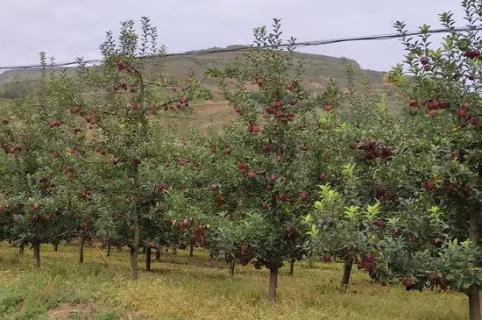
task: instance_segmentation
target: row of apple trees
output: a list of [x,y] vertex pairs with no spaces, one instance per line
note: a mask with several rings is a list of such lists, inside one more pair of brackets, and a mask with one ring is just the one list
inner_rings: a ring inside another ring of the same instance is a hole
[[422,26],[420,38],[409,37],[403,23],[395,23],[406,50],[407,78],[401,64],[388,77],[398,86],[396,101],[374,91],[365,83],[359,84],[350,70],[346,89],[342,92],[334,81],[320,94],[307,89],[302,77],[302,61],[293,53],[295,38],[284,44],[279,20],[274,21],[271,31],[264,27],[256,29],[253,49],[226,68],[209,70],[206,75],[214,79],[239,116],[221,131],[200,136],[175,134],[180,113],[188,113],[193,99],[204,99],[210,95],[193,76],[181,82],[163,77],[162,59],[163,47],[157,44],[157,31],[145,17],[141,22],[142,32],[136,33],[133,22],[124,22],[118,40],[110,32],[101,47],[104,60],[103,68],[89,68],[81,62],[80,85],[67,75],[49,74],[45,67],[40,88],[24,99],[14,101],[2,117],[1,153],[0,237],[20,246],[32,245],[37,264],[40,260],[40,244],[79,238],[82,252],[85,240],[129,247],[133,277],[137,279],[139,247],[146,247],[146,269],[150,270],[151,250],[165,244],[207,247],[213,256],[224,256],[233,273],[236,262],[270,270],[269,299],[276,300],[279,268],[296,260],[322,257],[327,261],[337,257],[345,262],[340,284],[347,288],[354,263],[379,283],[402,282],[407,289],[437,288],[465,292],[469,298],[471,319],[480,319],[479,291],[482,284],[481,214],[481,115],[482,40],[476,27],[482,22],[480,7],[476,1],[464,0],[462,4],[472,31],[460,33],[450,12],[440,15],[443,26],[451,30],[439,49],[431,46],[429,26]]
[[345,260],[342,286],[348,286],[352,264],[357,263],[359,269],[365,269],[375,281],[386,282],[400,281],[409,290],[431,288],[464,292],[468,295],[470,319],[481,319],[479,290],[482,284],[482,252],[481,245],[482,203],[481,184],[482,180],[481,125],[482,116],[481,83],[482,61],[480,32],[475,29],[482,21],[480,3],[471,0],[461,2],[471,31],[465,33],[457,32],[453,15],[447,12],[440,15],[441,24],[450,31],[439,48],[433,48],[429,26],[420,27],[421,35],[417,38],[409,36],[404,22],[396,22],[395,27],[399,33],[406,52],[404,64],[410,76],[403,76],[403,64],[399,66],[388,76],[399,87],[400,99],[404,107],[401,115],[391,114],[382,101],[374,104],[354,104],[355,109],[363,107],[363,112],[353,112],[348,117],[324,116],[320,122],[346,150],[337,155],[343,157],[335,162],[331,174],[337,178],[321,186],[319,199],[315,204],[315,210],[304,218],[310,227],[311,249],[321,254],[333,254]]

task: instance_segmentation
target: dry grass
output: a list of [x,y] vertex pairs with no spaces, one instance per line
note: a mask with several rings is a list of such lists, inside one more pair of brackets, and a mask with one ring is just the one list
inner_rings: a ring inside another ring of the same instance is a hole
[[317,264],[312,270],[302,263],[297,264],[294,277],[289,277],[283,269],[279,285],[279,302],[275,304],[266,303],[267,272],[259,271],[249,266],[238,268],[236,276],[231,278],[222,262],[219,267],[207,257],[204,251],[195,251],[196,257],[190,258],[181,250],[177,256],[163,255],[161,263],[155,262],[151,273],[142,273],[139,282],[129,280],[127,249],[121,252],[114,251],[106,267],[95,249],[87,248],[85,265],[77,265],[77,246],[61,245],[59,252],[53,252],[51,246],[43,246],[43,267],[39,270],[34,270],[28,249],[23,257],[18,254],[17,250],[4,243],[0,245],[0,319],[104,319],[210,319],[214,320],[247,319],[388,319],[453,320],[466,318],[466,300],[463,295],[437,292],[406,292],[400,287],[385,287],[371,283],[363,272],[355,272],[352,287],[347,293],[338,289],[341,267],[336,264]]

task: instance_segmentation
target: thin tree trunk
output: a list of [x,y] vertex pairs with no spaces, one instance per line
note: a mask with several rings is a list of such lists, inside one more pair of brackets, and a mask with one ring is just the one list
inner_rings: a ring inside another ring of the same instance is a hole
[[146,251],[145,259],[146,267],[146,271],[149,272],[151,271],[151,263],[152,249],[148,246],[147,245],[145,249]]
[[84,261],[84,241],[85,243],[83,236],[82,236],[80,240],[79,257],[79,262],[81,265]]
[[347,289],[349,285],[351,274],[353,263],[353,258],[351,254],[349,253],[345,259],[344,266],[344,270],[343,274],[342,283],[341,284],[342,288]]
[[289,275],[293,276],[294,274],[294,269],[295,261],[296,261],[295,259],[291,259],[290,264],[290,266]]
[[233,276],[235,275],[235,269],[236,261],[234,257],[231,257],[229,264],[230,271],[230,275]]
[[156,261],[160,262],[161,252],[161,248],[157,248],[156,251],[155,255],[156,259]]
[[272,302],[275,302],[277,297],[278,276],[278,273],[279,269],[277,268],[275,269],[270,270],[269,289],[268,296],[268,300]]
[[54,252],[58,252],[58,248],[59,244],[58,242],[54,242],[53,244],[54,250]]
[[131,274],[133,280],[137,280],[138,278],[138,266],[137,268],[138,251],[134,247],[130,247],[130,256]]
[[140,238],[140,229],[137,212],[136,211],[135,219],[135,223],[134,244],[134,250],[132,260],[132,267],[133,279],[136,280],[138,279],[138,264],[137,264],[139,252]]
[[133,280],[137,280],[138,278],[138,262],[139,249],[140,241],[140,233],[139,218],[137,210],[137,208],[134,217],[134,239],[132,247],[130,248],[131,258],[131,264],[132,276]]
[[[480,294],[480,287],[474,285],[469,288],[467,293],[469,298],[469,308],[470,320],[481,320]],[[479,212],[475,211],[471,213],[470,221],[469,230],[470,237],[474,246],[478,247],[479,245],[480,234],[479,217]]]
[[111,256],[111,245],[110,242],[107,246],[107,256]]
[[36,240],[35,239],[32,243],[32,245],[34,253],[35,266],[38,268],[39,268],[41,264],[40,249],[41,244],[40,241]]
[[20,244],[19,249],[19,254],[23,255],[24,253],[24,244]]
[[189,256],[192,257],[194,256],[194,245],[192,241],[190,244],[190,247]]

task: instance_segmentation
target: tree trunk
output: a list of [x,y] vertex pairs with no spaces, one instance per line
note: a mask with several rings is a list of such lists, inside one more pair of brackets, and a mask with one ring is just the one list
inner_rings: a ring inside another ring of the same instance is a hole
[[149,272],[151,271],[151,263],[152,249],[148,246],[146,246],[146,256],[145,254],[146,271]]
[[111,244],[108,244],[107,247],[107,256],[111,256]]
[[230,275],[233,276],[235,275],[235,269],[236,261],[234,257],[231,257],[229,264],[230,271]]
[[277,268],[275,269],[270,270],[269,289],[268,296],[268,300],[272,302],[276,302],[277,295],[278,277],[278,273],[279,269]]
[[348,254],[345,259],[344,266],[344,270],[343,274],[342,283],[341,284],[342,288],[347,289],[349,285],[350,279],[353,263],[353,258],[351,254]]
[[140,230],[138,213],[136,212],[134,221],[135,225],[133,252],[131,250],[132,256],[131,264],[132,268],[132,275],[134,280],[138,280],[138,263],[137,265],[139,252],[140,238]]
[[130,247],[130,261],[132,278],[133,280],[137,280],[138,278],[138,268],[137,264],[138,258],[138,251],[136,248],[132,247]]
[[54,252],[58,252],[58,248],[59,244],[58,242],[54,242],[53,244],[54,250]]
[[79,257],[79,262],[81,265],[84,261],[84,239],[82,236],[80,240]]
[[156,259],[156,261],[160,262],[161,252],[162,249],[161,248],[157,248],[156,251],[155,255]]
[[480,288],[476,287],[477,286],[472,286],[467,293],[469,298],[469,315],[470,315],[469,319],[472,320],[481,320],[480,296]]
[[[470,320],[481,320],[480,294],[480,287],[474,285],[469,288],[467,293],[469,298],[469,308]],[[479,212],[475,211],[471,213],[470,221],[469,230],[470,237],[474,246],[478,247],[479,245],[480,234],[479,217]]]
[[293,276],[294,274],[294,269],[295,261],[296,261],[295,259],[291,259],[290,264],[290,266],[289,275]]
[[189,256],[192,257],[194,256],[194,245],[192,241],[190,244],[190,247]]
[[40,255],[40,248],[41,244],[40,241],[36,240],[35,239],[32,243],[32,245],[34,253],[35,266],[38,268],[39,268],[41,264]]
[[20,244],[19,247],[19,254],[23,255],[24,253],[24,244]]

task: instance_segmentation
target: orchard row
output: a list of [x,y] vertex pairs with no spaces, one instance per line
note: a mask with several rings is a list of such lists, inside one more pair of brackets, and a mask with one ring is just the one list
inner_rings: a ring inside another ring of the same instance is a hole
[[[224,69],[210,69],[205,75],[216,81],[239,117],[220,131],[207,134],[175,135],[176,114],[191,111],[192,101],[208,98],[211,93],[192,76],[183,81],[169,80],[162,73],[162,49],[156,46],[156,30],[144,17],[141,34],[137,34],[131,21],[123,23],[118,41],[109,33],[101,48],[105,63],[100,69],[81,67],[80,78],[88,93],[81,93],[77,81],[65,75],[43,73],[41,88],[25,98],[13,101],[2,117],[0,167],[0,238],[21,247],[31,245],[40,266],[40,244],[73,240],[101,242],[108,246],[129,246],[133,278],[137,280],[139,247],[147,247],[146,269],[150,269],[151,250],[164,246],[205,247],[213,257],[223,256],[233,272],[236,262],[270,270],[269,298],[275,301],[279,268],[302,259],[344,260],[341,286],[348,287],[353,264],[366,271],[377,283],[401,283],[408,289],[436,288],[468,293],[471,319],[480,319],[482,196],[482,80],[481,38],[478,31],[447,34],[440,49],[431,48],[429,27],[422,27],[423,35],[417,40],[407,37],[404,23],[395,23],[407,52],[405,64],[410,75],[406,77],[400,64],[387,77],[395,86],[395,100],[355,82],[352,70],[348,69],[348,85],[342,91],[334,80],[320,93],[306,89],[302,76],[302,63],[293,52],[294,47],[283,48],[280,21],[275,19],[271,31],[264,27],[255,29],[255,48]],[[482,17],[476,1],[467,0],[463,2],[470,25],[482,24]],[[441,14],[441,23],[449,29],[456,25],[450,13]]]

